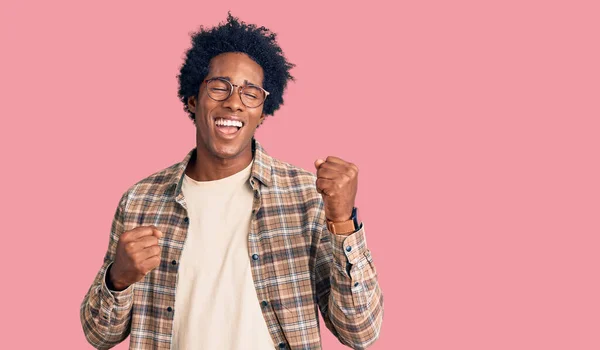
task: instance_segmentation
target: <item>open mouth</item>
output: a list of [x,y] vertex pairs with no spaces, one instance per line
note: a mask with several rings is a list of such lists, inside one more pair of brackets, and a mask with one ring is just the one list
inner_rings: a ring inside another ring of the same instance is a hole
[[223,134],[228,135],[233,135],[237,133],[244,125],[243,121],[221,118],[217,118],[215,121],[216,130]]

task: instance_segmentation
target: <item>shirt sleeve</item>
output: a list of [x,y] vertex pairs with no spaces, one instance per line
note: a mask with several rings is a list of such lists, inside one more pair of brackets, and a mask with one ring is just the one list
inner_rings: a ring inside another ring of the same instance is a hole
[[355,232],[347,236],[331,234],[324,225],[317,250],[317,262],[316,266],[317,276],[317,297],[320,309],[326,325],[342,343],[356,349],[365,349],[378,339],[383,317],[383,296],[377,278],[377,274],[371,254],[366,244],[364,224]]
[[106,284],[107,271],[114,260],[118,240],[123,231],[123,213],[126,194],[121,199],[113,220],[108,248],[104,258],[104,262],[82,302],[80,309],[80,317],[84,333],[89,343],[97,349],[108,349],[123,341],[129,335],[133,300],[133,285],[122,291],[111,291]]

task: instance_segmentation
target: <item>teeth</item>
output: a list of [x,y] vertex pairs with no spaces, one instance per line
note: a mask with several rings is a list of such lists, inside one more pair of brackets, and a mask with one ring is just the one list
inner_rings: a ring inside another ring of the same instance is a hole
[[228,120],[221,118],[220,118],[216,120],[215,124],[219,126],[233,126],[241,128],[243,125],[241,121]]

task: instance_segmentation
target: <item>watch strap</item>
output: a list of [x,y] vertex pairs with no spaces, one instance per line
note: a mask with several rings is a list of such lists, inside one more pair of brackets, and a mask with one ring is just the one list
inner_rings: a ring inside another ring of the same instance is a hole
[[357,215],[357,208],[353,208],[352,215],[350,219],[345,221],[338,222],[334,222],[327,220],[327,227],[330,232],[334,234],[344,235],[348,235],[356,231],[359,227]]
[[356,230],[354,222],[355,221],[351,219],[346,221],[338,222],[333,222],[328,220],[327,222],[327,226],[329,231],[334,234],[347,235],[354,232]]

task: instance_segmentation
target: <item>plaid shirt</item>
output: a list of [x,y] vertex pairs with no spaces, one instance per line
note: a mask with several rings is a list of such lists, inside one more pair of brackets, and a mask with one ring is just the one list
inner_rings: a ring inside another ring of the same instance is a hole
[[[253,140],[254,162],[248,182],[254,192],[254,202],[248,240],[248,247],[254,283],[265,321],[277,349],[321,349],[317,305],[329,330],[344,344],[356,349],[364,349],[378,339],[383,315],[383,296],[377,281],[377,275],[370,252],[366,247],[364,226],[349,236],[333,235],[327,229],[322,197],[315,189],[316,175],[268,156],[259,143]],[[186,201],[181,191],[182,179],[188,162],[195,153],[193,149],[182,161],[135,184],[122,196],[114,217],[108,247],[103,264],[81,305],[80,316],[85,335],[90,344],[99,349],[111,348],[130,335],[130,349],[167,349],[171,348],[178,265],[185,242],[188,226]],[[119,292],[108,290],[105,281],[106,271],[114,259],[118,238],[124,232],[144,225],[154,225],[165,235],[158,241],[162,249],[161,265],[149,273],[140,281]]]

